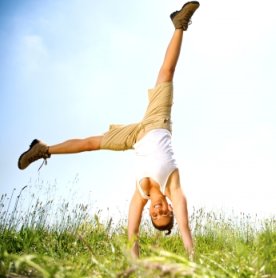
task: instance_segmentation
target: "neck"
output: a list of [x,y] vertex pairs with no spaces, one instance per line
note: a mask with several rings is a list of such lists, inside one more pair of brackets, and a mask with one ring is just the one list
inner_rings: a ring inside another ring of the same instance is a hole
[[165,197],[161,192],[159,188],[159,185],[158,187],[154,186],[151,186],[150,190],[149,191],[149,195],[152,202],[162,199],[166,198]]

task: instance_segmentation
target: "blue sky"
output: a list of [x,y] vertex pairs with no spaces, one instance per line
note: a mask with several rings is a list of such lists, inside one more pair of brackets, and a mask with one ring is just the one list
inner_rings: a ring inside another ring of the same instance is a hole
[[[67,199],[74,192],[74,201],[88,202],[97,208],[126,211],[135,186],[133,167],[133,152],[110,152],[106,151],[73,155],[53,156],[38,173],[39,161],[24,171],[17,170],[17,159],[35,137],[51,145],[72,138],[84,137],[104,133],[110,123],[131,123],[141,119],[147,102],[147,89],[153,86],[168,42],[173,31],[169,16],[171,12],[181,7],[182,2],[160,0],[132,2],[77,0],[42,1],[0,1],[0,98],[1,134],[0,138],[1,158],[0,193],[10,193],[15,187],[18,193],[24,185],[34,185],[38,179],[48,184],[55,184],[60,195]],[[273,12],[276,6],[273,0],[266,1],[265,5],[256,0],[232,1],[202,0],[200,8],[193,18],[193,23],[184,37],[182,52],[175,78],[175,95],[173,111],[173,141],[177,159],[181,172],[182,185],[189,201],[189,207],[221,208],[228,211],[233,210],[267,215],[275,213],[276,159],[276,85],[275,81],[276,53],[276,21]]]

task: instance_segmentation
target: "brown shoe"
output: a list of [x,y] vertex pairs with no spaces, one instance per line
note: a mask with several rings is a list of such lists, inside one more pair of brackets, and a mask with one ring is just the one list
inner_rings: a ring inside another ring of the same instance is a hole
[[20,156],[18,162],[18,168],[22,170],[26,168],[33,162],[37,160],[42,158],[46,161],[47,158],[50,158],[51,154],[50,155],[48,151],[49,147],[47,145],[36,139],[32,141],[32,142],[29,149]]
[[195,1],[185,3],[181,9],[181,10],[173,12],[170,16],[171,19],[175,27],[175,29],[183,29],[185,32],[188,28],[188,25],[191,24],[191,18],[194,13],[198,8],[200,6],[199,2]]

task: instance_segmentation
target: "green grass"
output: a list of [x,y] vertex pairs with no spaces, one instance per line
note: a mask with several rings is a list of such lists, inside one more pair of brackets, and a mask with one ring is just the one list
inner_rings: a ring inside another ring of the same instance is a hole
[[20,202],[24,188],[16,198],[3,195],[0,200],[0,277],[146,277],[276,277],[276,222],[275,218],[259,220],[248,215],[228,216],[222,213],[207,212],[203,209],[193,211],[191,217],[191,225],[196,247],[194,262],[189,261],[183,249],[182,243],[176,229],[170,236],[165,236],[161,233],[154,230],[148,220],[143,221],[140,239],[141,251],[141,259],[134,261],[129,257],[127,235],[127,222],[125,218],[117,223],[113,223],[111,218],[103,218],[100,211],[91,213],[88,206],[82,204],[71,207],[68,202],[61,202],[58,206],[54,206],[54,200],[41,201],[32,194],[27,209],[28,213],[23,212],[20,206]]

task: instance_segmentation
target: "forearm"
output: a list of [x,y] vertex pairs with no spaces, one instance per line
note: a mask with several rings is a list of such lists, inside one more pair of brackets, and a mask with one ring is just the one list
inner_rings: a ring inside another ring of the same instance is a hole
[[136,189],[135,192],[133,196],[129,207],[128,222],[128,238],[130,246],[130,250],[132,258],[134,258],[134,259],[139,257],[139,241],[138,243],[139,237],[139,229],[141,221],[142,216],[142,212],[147,200],[142,199],[139,192]]
[[172,194],[172,198],[173,208],[174,213],[180,232],[184,247],[190,256],[193,252],[193,243],[191,231],[189,225],[188,211],[187,206],[187,202],[185,197],[180,187],[179,189],[178,187],[177,191]]
[[175,211],[175,213],[176,221],[177,221],[181,236],[183,243],[184,246],[189,255],[192,253],[193,253],[193,243],[192,236],[188,221],[188,216],[187,212],[185,208],[179,208],[179,209]]
[[129,245],[131,256],[134,260],[135,259],[139,257],[139,243],[138,234],[138,230],[134,229],[134,230],[130,227],[133,227],[129,221],[128,234],[128,239]]

